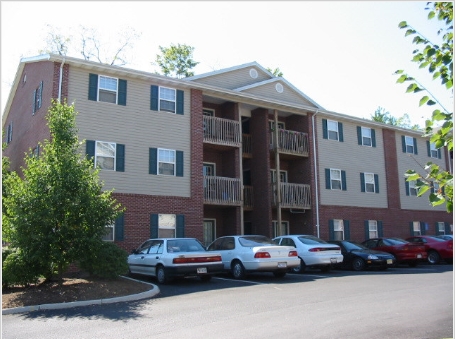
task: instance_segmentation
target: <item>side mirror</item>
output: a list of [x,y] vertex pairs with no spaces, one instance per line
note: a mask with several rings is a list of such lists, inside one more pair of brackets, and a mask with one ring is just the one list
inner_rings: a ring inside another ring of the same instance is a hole
[[133,254],[137,254],[137,253],[136,249],[134,249],[130,252]]

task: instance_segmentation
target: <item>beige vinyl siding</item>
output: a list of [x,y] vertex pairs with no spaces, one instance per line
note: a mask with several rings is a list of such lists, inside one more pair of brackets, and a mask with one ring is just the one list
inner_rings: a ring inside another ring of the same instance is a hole
[[255,87],[247,89],[242,91],[243,92],[264,97],[270,99],[274,99],[290,103],[303,105],[315,107],[314,104],[305,99],[299,94],[285,84],[280,83],[283,87],[283,92],[281,93],[277,92],[275,87],[278,82],[272,82],[274,83],[269,83],[262,86]]
[[[127,101],[126,106],[88,100],[88,89],[89,71],[72,67],[70,71],[69,92],[69,100],[75,100],[75,108],[79,113],[76,119],[77,127],[79,131],[79,139],[96,140],[114,142],[125,145],[125,172],[107,171],[100,171],[100,179],[104,181],[104,189],[110,189],[114,188],[116,193],[128,193],[186,197],[190,196],[190,92],[185,90],[184,99],[184,115],[180,115],[150,110],[150,86],[159,84],[137,79],[120,78],[127,80]],[[175,177],[149,174],[149,148],[163,148],[184,151],[184,177]],[[118,77],[114,74],[100,73],[107,76]],[[81,151],[85,153],[85,143]]]
[[[241,69],[219,74],[215,74],[210,76],[198,79],[192,80],[195,82],[223,88],[228,89],[234,89],[242,87],[266,80],[270,79],[270,76],[264,73],[259,69],[255,67],[246,67]],[[250,75],[250,69],[252,68],[256,69],[258,73],[258,77],[254,79]]]
[[[396,190],[400,195],[401,209],[420,210],[430,210],[445,211],[445,205],[433,207],[428,200],[429,192],[425,193],[422,197],[410,196],[406,196],[405,177],[404,173],[408,170],[414,170],[425,177],[426,174],[423,168],[428,161],[438,164],[441,168],[445,168],[445,152],[441,152],[441,159],[432,158],[428,157],[427,151],[426,140],[420,136],[413,134],[416,132],[411,132],[407,134],[401,131],[396,133],[397,161],[398,159],[399,189]],[[406,135],[411,137],[415,137],[417,141],[417,148],[418,154],[403,153],[402,148],[402,142],[401,135]]]
[[[387,194],[385,169],[382,132],[376,128],[376,147],[369,147],[358,145],[356,127],[360,125],[358,123],[328,118],[321,115],[316,117],[317,139],[318,150],[319,188],[321,205],[348,206],[382,208],[387,208]],[[326,189],[325,176],[325,168],[332,168],[346,171],[347,191]],[[344,142],[341,142],[333,140],[323,139],[322,126],[322,119],[326,118],[330,120],[338,121],[343,123],[343,130]],[[379,193],[369,193],[361,192],[360,173],[376,173],[379,177]],[[364,127],[370,127],[365,124]]]

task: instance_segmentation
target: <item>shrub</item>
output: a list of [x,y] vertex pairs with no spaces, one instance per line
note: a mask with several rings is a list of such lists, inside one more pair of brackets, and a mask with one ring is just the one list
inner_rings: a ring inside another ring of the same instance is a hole
[[27,286],[31,284],[36,284],[40,276],[39,271],[34,265],[23,256],[21,250],[13,250],[9,249],[2,252],[2,288],[6,288],[10,286],[16,285],[21,286]]
[[102,278],[114,278],[127,273],[128,269],[127,261],[128,253],[113,243],[107,242],[102,242],[95,251],[91,251],[91,253],[87,253],[87,257],[83,258],[79,263],[80,268],[87,271],[90,274]]

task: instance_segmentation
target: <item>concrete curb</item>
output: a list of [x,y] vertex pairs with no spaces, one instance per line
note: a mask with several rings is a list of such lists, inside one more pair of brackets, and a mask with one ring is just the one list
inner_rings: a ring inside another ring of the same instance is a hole
[[122,276],[122,278],[128,279],[150,285],[152,287],[150,290],[137,294],[118,297],[103,299],[79,301],[64,303],[45,304],[39,305],[21,307],[5,309],[2,309],[2,315],[21,313],[36,311],[41,310],[62,309],[82,306],[95,305],[107,304],[120,302],[133,301],[150,298],[156,295],[160,292],[159,288],[156,285],[149,283]]

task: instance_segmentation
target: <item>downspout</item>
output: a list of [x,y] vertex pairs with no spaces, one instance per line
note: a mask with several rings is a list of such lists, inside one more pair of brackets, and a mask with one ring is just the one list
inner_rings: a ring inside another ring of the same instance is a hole
[[318,199],[319,201],[318,184],[318,175],[319,177],[317,162],[316,146],[315,127],[315,116],[318,114],[319,110],[318,108],[315,113],[315,114],[312,115],[312,126],[313,148],[314,167],[315,185],[315,201],[316,219],[316,223],[317,235],[318,239],[320,237],[319,216],[319,206]]
[[63,58],[60,68],[59,83],[58,101],[60,104],[61,100],[62,89],[63,71],[63,67],[65,62],[65,58]]

